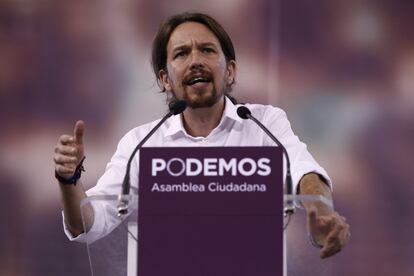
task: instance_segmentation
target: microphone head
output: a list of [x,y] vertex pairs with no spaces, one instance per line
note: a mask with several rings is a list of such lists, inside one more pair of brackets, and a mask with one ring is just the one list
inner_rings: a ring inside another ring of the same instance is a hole
[[185,101],[181,100],[176,102],[169,107],[170,111],[171,112],[175,115],[182,113],[186,108],[187,107],[187,103]]
[[248,108],[244,106],[241,106],[237,108],[237,114],[243,119],[248,119],[251,114],[251,112]]

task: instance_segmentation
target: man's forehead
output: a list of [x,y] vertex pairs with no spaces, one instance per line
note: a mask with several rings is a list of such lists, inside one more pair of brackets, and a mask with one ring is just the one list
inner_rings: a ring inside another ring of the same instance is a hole
[[176,27],[172,33],[169,40],[167,47],[172,49],[194,43],[203,44],[213,44],[218,46],[219,42],[217,38],[213,32],[206,26],[200,23],[194,22],[185,22]]

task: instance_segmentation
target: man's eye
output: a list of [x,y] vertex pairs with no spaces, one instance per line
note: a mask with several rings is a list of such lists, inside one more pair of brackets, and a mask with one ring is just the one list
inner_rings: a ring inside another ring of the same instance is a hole
[[179,51],[181,52],[177,52],[174,56],[174,60],[176,58],[183,57],[187,54],[186,53],[185,51]]
[[214,53],[215,52],[213,48],[203,48],[203,52],[208,53]]

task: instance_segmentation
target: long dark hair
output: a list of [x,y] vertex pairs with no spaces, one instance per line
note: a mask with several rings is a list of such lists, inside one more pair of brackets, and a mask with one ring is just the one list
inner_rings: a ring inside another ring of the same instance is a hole
[[[152,68],[159,86],[162,90],[162,93],[166,91],[164,86],[160,83],[159,74],[160,70],[166,70],[167,56],[167,45],[171,35],[175,28],[181,24],[187,22],[196,22],[205,25],[218,39],[227,63],[232,60],[236,60],[234,48],[233,44],[229,36],[222,26],[214,19],[208,15],[200,13],[194,13],[186,12],[184,13],[175,15],[169,18],[163,23],[161,25],[153,41],[151,60]],[[230,94],[232,85],[235,83],[233,79],[233,83],[227,87],[225,93],[233,103],[237,102]],[[175,101],[173,99],[169,101]]]

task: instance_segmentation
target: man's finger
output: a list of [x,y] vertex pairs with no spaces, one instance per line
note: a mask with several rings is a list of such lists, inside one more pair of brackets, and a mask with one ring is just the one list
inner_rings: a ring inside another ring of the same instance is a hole
[[70,146],[61,145],[57,145],[55,148],[55,153],[56,153],[69,156],[76,156],[77,152],[77,151],[76,147]]
[[339,240],[341,233],[344,229],[344,225],[339,222],[338,221],[335,225],[333,221],[332,223],[334,226],[333,228],[328,235],[326,240],[327,240],[328,243],[332,241]]
[[76,157],[66,156],[60,154],[56,154],[54,157],[54,162],[57,164],[77,164],[78,160]]
[[341,223],[338,220],[337,223],[332,230],[328,235],[326,239],[326,241],[322,249],[321,250],[321,255],[320,253],[321,258],[326,258],[335,254],[341,250],[343,246],[344,241],[343,238],[343,231],[347,231],[346,227]]
[[351,236],[350,227],[347,223],[346,225],[345,223],[343,231],[341,233],[341,240],[342,246],[346,245],[349,241]]
[[74,137],[70,135],[61,135],[59,138],[59,143],[63,145],[68,145],[74,143],[75,141]]
[[326,243],[324,247],[322,248],[320,252],[320,256],[322,259],[327,258],[341,251],[342,247],[339,242],[333,242],[331,243]]
[[78,120],[75,125],[74,129],[74,133],[75,141],[80,144],[84,143],[83,142],[83,138],[85,126],[84,122],[82,120]]
[[55,168],[57,173],[62,176],[62,175],[67,174],[71,174],[71,175],[75,172],[75,168],[73,167],[69,167],[61,165],[56,165],[56,167]]

